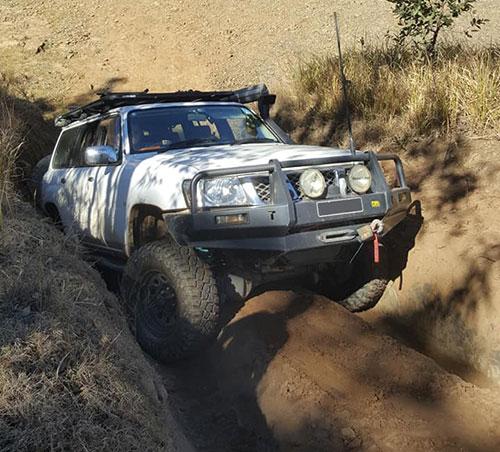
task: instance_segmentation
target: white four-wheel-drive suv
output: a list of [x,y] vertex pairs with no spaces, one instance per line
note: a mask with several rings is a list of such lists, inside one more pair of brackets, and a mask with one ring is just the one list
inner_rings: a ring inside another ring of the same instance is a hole
[[[348,287],[348,293],[337,300],[352,311],[364,310],[374,305],[382,295],[387,280],[371,265],[380,259],[378,247],[389,231],[406,217],[412,199],[398,156],[294,144],[268,115],[275,98],[263,84],[237,91],[216,92],[138,93],[106,93],[95,102],[72,110],[56,119],[62,130],[52,155],[39,163],[33,174],[37,204],[65,230],[75,232],[106,264],[123,270],[122,294],[134,317],[137,338],[145,350],[160,360],[171,361],[197,352],[219,329],[219,306],[228,291],[236,289],[244,298],[252,289],[273,281],[308,276],[319,284],[326,282],[335,287]],[[380,165],[381,160],[394,161],[395,183],[390,186]],[[253,102],[258,105],[259,115],[244,105]]]

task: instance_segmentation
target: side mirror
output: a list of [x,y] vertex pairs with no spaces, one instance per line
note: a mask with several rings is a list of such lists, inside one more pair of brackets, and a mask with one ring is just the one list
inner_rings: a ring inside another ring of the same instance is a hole
[[84,156],[84,163],[89,166],[107,165],[114,164],[118,162],[118,154],[116,150],[110,146],[101,145],[97,146],[90,146],[85,149]]

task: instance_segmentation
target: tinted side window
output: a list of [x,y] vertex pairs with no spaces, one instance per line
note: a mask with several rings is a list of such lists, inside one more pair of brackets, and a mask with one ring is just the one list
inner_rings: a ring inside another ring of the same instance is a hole
[[85,166],[84,157],[85,150],[88,146],[103,145],[107,145],[111,146],[119,152],[120,148],[120,122],[118,117],[114,117],[98,121],[91,122],[81,126],[69,129],[63,132],[60,139],[55,152],[53,168],[63,168],[80,167]]
[[84,127],[73,127],[73,128],[63,131],[59,140],[55,153],[53,163],[53,168],[66,168],[74,166],[74,163],[77,159],[80,147],[80,140],[82,129]]
[[85,166],[84,157],[84,153],[86,148],[90,146],[94,146],[96,144],[95,139],[97,126],[97,122],[92,122],[85,125],[82,131],[82,135],[78,149],[76,153],[73,166]]
[[95,134],[94,144],[99,145],[105,145],[113,147],[116,151],[120,151],[120,123],[118,117],[112,117],[100,121]]

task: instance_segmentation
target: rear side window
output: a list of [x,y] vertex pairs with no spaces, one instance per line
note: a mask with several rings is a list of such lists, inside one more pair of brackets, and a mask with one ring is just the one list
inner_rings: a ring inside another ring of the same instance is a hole
[[79,155],[81,139],[81,134],[84,127],[73,127],[62,132],[58,142],[53,161],[53,167],[57,169],[60,168],[67,168],[77,166],[77,162],[79,161]]

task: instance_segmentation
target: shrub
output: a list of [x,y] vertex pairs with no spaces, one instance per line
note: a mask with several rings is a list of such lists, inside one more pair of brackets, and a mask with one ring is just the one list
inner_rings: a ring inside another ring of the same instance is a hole
[[457,18],[468,12],[472,13],[470,24],[470,28],[464,33],[470,37],[472,32],[478,31],[487,20],[478,17],[473,14],[473,6],[476,0],[387,0],[394,5],[393,12],[397,16],[400,29],[398,33],[395,37],[397,44],[401,45],[409,41],[419,53],[427,57],[434,58],[436,54],[436,50],[439,36],[442,30],[446,28],[451,27]]

